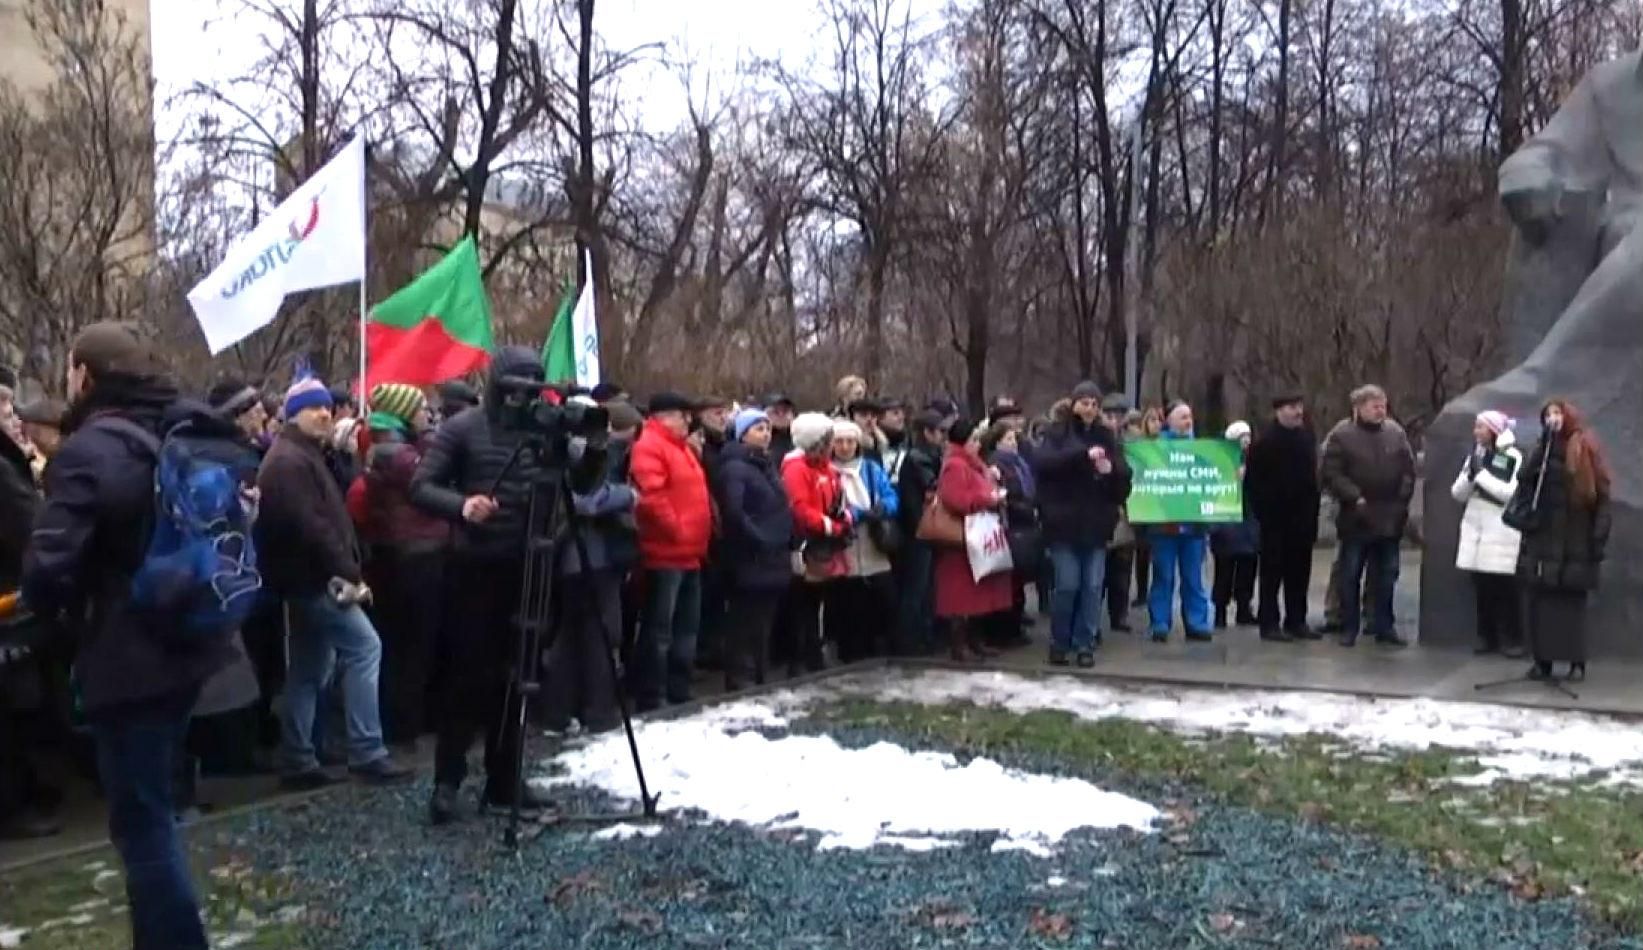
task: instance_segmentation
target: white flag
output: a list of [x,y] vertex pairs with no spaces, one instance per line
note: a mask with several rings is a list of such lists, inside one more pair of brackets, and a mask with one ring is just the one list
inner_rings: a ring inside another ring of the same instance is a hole
[[235,243],[218,267],[187,295],[213,356],[273,321],[286,294],[361,280],[365,270],[365,145],[363,136],[356,136],[339,154],[301,185],[251,232]]
[[599,339],[595,308],[594,278],[590,250],[585,255],[585,278],[572,314],[572,332],[576,379],[577,385],[590,388],[602,382],[599,355]]

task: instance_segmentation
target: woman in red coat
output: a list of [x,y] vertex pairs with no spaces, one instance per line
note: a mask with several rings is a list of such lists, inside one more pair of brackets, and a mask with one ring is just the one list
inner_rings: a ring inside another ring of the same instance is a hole
[[[948,622],[951,654],[955,660],[966,661],[973,655],[988,656],[993,652],[983,646],[971,620],[1011,609],[1013,601],[1012,573],[1005,571],[974,581],[966,552],[962,545],[938,548],[935,560],[935,614]],[[980,456],[981,431],[969,420],[958,420],[949,428],[949,448],[937,484],[938,501],[951,513],[961,518],[1002,507],[1006,494]]]

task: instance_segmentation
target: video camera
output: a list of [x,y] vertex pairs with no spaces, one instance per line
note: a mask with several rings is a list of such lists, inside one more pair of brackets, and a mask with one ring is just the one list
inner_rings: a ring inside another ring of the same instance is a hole
[[560,389],[526,376],[505,376],[493,381],[497,398],[489,408],[494,424],[502,433],[517,438],[525,438],[543,447],[547,458],[561,460],[569,458],[569,443],[572,438],[583,438],[590,448],[602,448],[608,439],[609,417],[605,408],[568,398]]

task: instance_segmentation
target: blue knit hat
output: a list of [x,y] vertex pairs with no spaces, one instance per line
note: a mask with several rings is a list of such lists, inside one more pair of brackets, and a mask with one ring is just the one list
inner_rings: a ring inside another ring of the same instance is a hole
[[304,409],[318,407],[333,408],[334,404],[333,398],[323,382],[314,376],[302,376],[296,380],[286,392],[282,416],[287,420],[291,420]]
[[733,421],[733,428],[735,439],[740,442],[748,430],[761,423],[769,423],[769,418],[764,410],[756,408],[746,408],[736,414]]

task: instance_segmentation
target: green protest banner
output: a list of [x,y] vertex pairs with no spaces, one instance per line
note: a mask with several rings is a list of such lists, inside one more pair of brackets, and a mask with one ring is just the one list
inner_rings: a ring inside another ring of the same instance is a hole
[[1242,483],[1238,473],[1243,461],[1240,446],[1224,439],[1156,440],[1125,442],[1124,449],[1134,480],[1128,507],[1129,520],[1135,524],[1186,523],[1236,523],[1243,519]]

